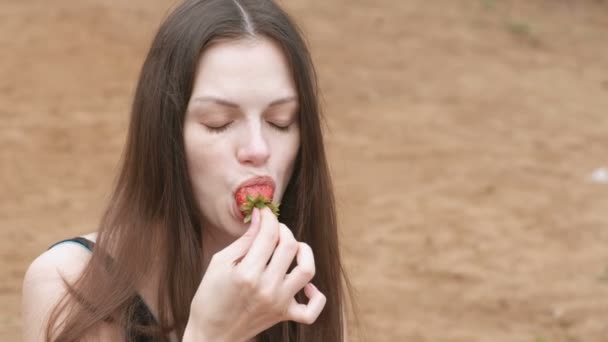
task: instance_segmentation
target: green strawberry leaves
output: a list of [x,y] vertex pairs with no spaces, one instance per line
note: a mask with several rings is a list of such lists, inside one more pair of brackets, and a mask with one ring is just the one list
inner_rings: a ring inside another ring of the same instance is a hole
[[270,208],[273,213],[277,216],[279,216],[279,205],[275,205],[271,200],[264,197],[263,195],[259,194],[255,198],[247,193],[246,198],[246,203],[239,208],[245,213],[244,223],[248,223],[251,221],[253,209],[255,208],[262,209],[266,207]]

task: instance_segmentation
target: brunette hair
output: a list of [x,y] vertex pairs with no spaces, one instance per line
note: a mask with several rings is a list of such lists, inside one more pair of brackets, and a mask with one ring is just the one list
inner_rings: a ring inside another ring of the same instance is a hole
[[[262,341],[343,341],[347,284],[340,258],[333,190],[323,142],[316,76],[309,52],[298,28],[287,14],[271,0],[186,0],[178,5],[160,26],[142,68],[133,102],[127,140],[120,172],[108,205],[100,222],[96,247],[81,277],[73,285],[65,281],[68,291],[52,312],[47,329],[47,341],[76,341],[99,322],[110,321],[124,329],[133,329],[149,334],[159,341],[166,341],[168,332],[174,331],[181,340],[188,319],[191,301],[203,276],[201,231],[200,214],[188,175],[183,136],[184,117],[191,93],[198,60],[208,45],[219,39],[268,38],[280,46],[290,66],[299,99],[299,122],[301,141],[293,172],[282,201],[280,220],[291,228],[297,240],[308,243],[314,251],[316,263],[315,285],[327,296],[326,306],[314,324],[309,326],[290,322],[282,322],[259,334]],[[154,260],[161,260],[154,266],[160,269],[161,279],[158,290],[158,320],[160,328],[151,330],[133,321],[133,310],[137,284],[143,281]]]

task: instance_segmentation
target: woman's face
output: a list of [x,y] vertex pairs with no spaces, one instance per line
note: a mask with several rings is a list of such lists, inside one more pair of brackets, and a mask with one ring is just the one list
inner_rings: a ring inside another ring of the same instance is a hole
[[247,228],[235,202],[234,192],[245,182],[261,176],[270,178],[269,186],[274,186],[274,203],[279,204],[292,172],[294,162],[299,148],[300,138],[298,123],[298,98],[288,64],[280,48],[270,40],[263,38],[218,41],[206,49],[199,60],[192,93],[188,106],[184,126],[184,137],[188,170],[196,199],[203,216],[203,227],[206,232],[212,234],[227,234],[233,238],[242,235]]

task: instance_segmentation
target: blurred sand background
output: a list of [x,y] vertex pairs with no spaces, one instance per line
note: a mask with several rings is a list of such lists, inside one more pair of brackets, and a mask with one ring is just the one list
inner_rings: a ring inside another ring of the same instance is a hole
[[[338,200],[344,255],[358,298],[362,331],[367,341],[500,342],[543,342],[608,341],[608,186],[588,181],[592,170],[608,164],[608,1],[594,0],[495,1],[487,0],[382,0],[284,0],[284,4],[306,31],[320,75],[328,124],[327,140]],[[20,286],[26,266],[54,241],[94,230],[113,181],[125,136],[129,107],[138,72],[153,34],[173,1],[145,0],[0,0],[0,8],[0,318],[0,341],[20,340]]]

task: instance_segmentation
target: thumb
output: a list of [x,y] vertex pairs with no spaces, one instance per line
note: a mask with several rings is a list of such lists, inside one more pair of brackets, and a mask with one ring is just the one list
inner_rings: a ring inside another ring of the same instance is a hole
[[252,213],[252,217],[250,225],[246,232],[240,237],[221,251],[222,254],[232,262],[239,262],[242,258],[248,251],[252,243],[260,228],[260,212],[258,208],[254,208]]

